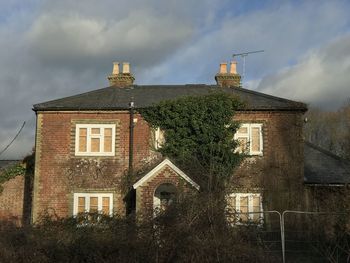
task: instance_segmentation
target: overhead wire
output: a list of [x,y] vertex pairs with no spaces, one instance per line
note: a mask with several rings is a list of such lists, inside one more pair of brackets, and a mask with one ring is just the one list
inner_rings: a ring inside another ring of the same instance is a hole
[[7,146],[0,152],[0,156],[8,149],[17,138],[23,129],[26,123],[26,121],[24,121],[21,127],[15,136]]

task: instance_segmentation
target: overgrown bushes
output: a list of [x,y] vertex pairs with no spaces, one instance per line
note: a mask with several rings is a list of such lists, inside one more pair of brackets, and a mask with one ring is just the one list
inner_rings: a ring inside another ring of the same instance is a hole
[[256,227],[252,226],[234,227],[223,220],[222,211],[213,200],[211,202],[206,196],[200,194],[188,200],[183,200],[174,204],[156,218],[142,221],[136,220],[132,215],[126,218],[112,217],[101,217],[99,221],[93,225],[82,224],[80,218],[72,218],[62,219],[50,217],[43,217],[40,223],[22,228],[18,228],[9,225],[0,229],[0,261],[7,262],[270,262],[275,260],[264,253],[263,247],[252,241],[252,235],[256,239]]

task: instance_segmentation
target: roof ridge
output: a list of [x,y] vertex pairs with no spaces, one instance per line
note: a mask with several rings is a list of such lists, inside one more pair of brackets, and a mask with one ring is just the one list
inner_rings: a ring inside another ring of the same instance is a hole
[[132,86],[137,87],[165,87],[163,86],[170,87],[175,87],[192,86],[206,86],[210,87],[214,86],[210,84],[205,84],[201,83],[195,84],[191,83],[187,83],[185,84],[149,84],[141,85],[135,84]]
[[270,95],[255,91],[242,88],[223,88],[213,84],[185,84],[163,85],[134,85],[120,89],[111,86],[77,94],[49,101],[38,103],[33,105],[33,110],[36,111],[42,110],[46,111],[55,110],[91,110],[102,109],[106,110],[123,109],[127,109],[131,97],[133,97],[139,108],[147,107],[162,100],[167,100],[185,96],[196,96],[209,94],[213,91],[222,92],[240,97],[243,101],[247,101],[249,105],[241,110],[281,110],[306,111],[308,107],[303,103],[294,101]]
[[243,92],[254,94],[263,97],[276,100],[283,102],[287,102],[295,104],[298,104],[307,108],[307,106],[305,103],[298,101],[288,99],[275,96],[267,94],[257,91],[243,88],[239,87],[232,87],[224,88],[219,86],[215,84],[204,84],[198,83],[200,84],[194,84],[189,83],[185,84],[170,84],[162,85],[164,84],[155,85],[149,84],[151,85],[133,85],[135,86],[142,87],[146,87],[153,86],[151,87],[160,86],[167,86],[172,87],[176,86],[180,87],[187,86],[205,86],[209,88],[220,88],[221,90],[226,89],[235,89],[239,90]]
[[33,107],[34,109],[38,106],[50,103],[57,102],[71,98],[72,98],[84,95],[92,94],[98,92],[99,92],[106,89],[111,88],[111,86],[107,86],[109,87],[106,87],[89,91],[73,95],[61,98],[43,102],[41,103],[34,104]]
[[299,101],[296,101],[284,98],[271,95],[267,94],[257,91],[243,88],[239,87],[235,87],[234,89],[237,89],[242,91],[245,92],[257,95],[262,97],[269,98],[280,101],[285,102],[296,103],[302,105],[304,105],[306,109],[307,107],[308,106],[304,103]]

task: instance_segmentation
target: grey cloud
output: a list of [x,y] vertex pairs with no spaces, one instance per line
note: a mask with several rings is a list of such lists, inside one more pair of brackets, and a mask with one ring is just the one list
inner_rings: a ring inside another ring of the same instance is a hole
[[[240,11],[243,1],[216,0],[203,0],[199,5],[197,0],[142,1],[114,0],[97,1],[93,0],[75,1],[68,0],[52,1],[33,0],[29,5],[17,0],[15,5],[4,5],[7,13],[14,9],[19,11],[0,20],[0,150],[7,144],[24,120],[33,120],[26,127],[21,136],[1,158],[17,158],[30,150],[34,144],[34,131],[35,115],[31,110],[32,104],[92,90],[107,85],[106,76],[111,72],[113,60],[130,61],[137,83],[212,83],[219,64],[222,60],[229,60],[232,52],[260,49],[266,49],[265,54],[247,57],[247,84],[252,85],[265,75],[274,73],[287,65],[306,50],[320,46],[327,40],[344,33],[349,25],[348,11],[349,7],[346,2],[336,1],[301,2],[297,4],[281,4],[281,1],[271,1],[263,8]],[[341,58],[343,52],[349,52],[345,46],[342,51],[338,45],[337,53],[326,53],[333,57]],[[330,60],[324,56],[323,61]],[[276,94],[272,88],[269,92]],[[274,81],[279,81],[278,75]]]
[[179,22],[190,21],[194,21],[197,23],[206,23],[215,18],[220,10],[225,8],[229,4],[234,4],[241,1],[237,0],[201,0],[200,5],[197,0],[166,0],[168,1],[150,0],[145,1],[143,0],[117,0],[100,0],[97,4],[96,0],[91,0],[75,1],[67,0],[53,1],[48,0],[42,1],[41,8],[41,13],[60,14],[74,14],[78,13],[83,16],[88,17],[118,20],[123,20],[132,13],[142,10],[147,10],[157,17],[163,16],[166,17],[171,16],[176,17]]
[[177,20],[173,17],[155,17],[153,14],[146,11],[136,11],[121,20],[107,20],[84,17],[77,15],[64,15],[60,16],[45,14],[41,16],[34,22],[32,27],[27,34],[30,45],[32,51],[38,59],[51,64],[61,63],[68,66],[86,60],[94,61],[95,65],[115,58],[127,59],[130,61],[135,61],[140,67],[147,64],[151,66],[167,57],[190,39],[193,31],[192,24]]
[[[29,128],[27,128],[22,130],[18,137],[10,146],[3,155],[0,156],[0,159],[21,159],[27,155],[30,154],[34,145],[34,137],[30,131],[29,132]],[[9,144],[16,134],[17,130],[15,133],[5,133],[4,135],[0,134],[1,138],[9,138],[9,140],[4,141],[4,143],[1,149],[2,150]],[[30,127],[31,130],[34,127]]]
[[309,51],[309,53],[301,58],[296,65],[284,69],[277,74],[265,77],[258,86],[259,90],[270,94],[307,102],[328,109],[334,109],[343,104],[346,99],[350,97],[350,35],[339,38],[331,43],[323,47]]

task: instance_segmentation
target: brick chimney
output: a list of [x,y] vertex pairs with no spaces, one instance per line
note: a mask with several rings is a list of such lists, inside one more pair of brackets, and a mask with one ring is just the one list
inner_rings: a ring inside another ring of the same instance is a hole
[[223,87],[240,87],[241,76],[237,73],[237,62],[233,60],[230,64],[230,70],[228,74],[227,69],[227,63],[225,62],[221,63],[220,66],[219,72],[215,75],[215,79],[217,83],[218,86]]
[[108,76],[108,78],[110,86],[123,87],[132,86],[135,79],[133,75],[131,74],[130,69],[130,63],[126,62],[122,63],[122,69],[120,73],[120,63],[118,62],[114,62],[113,65],[113,69],[112,74]]

